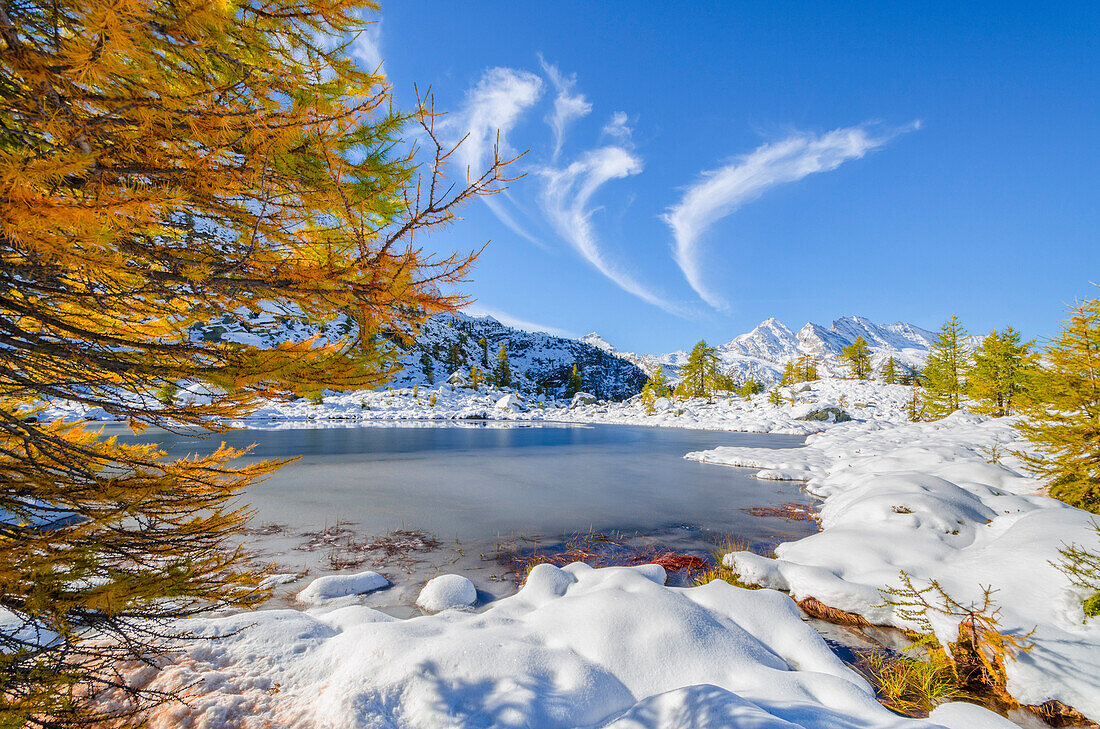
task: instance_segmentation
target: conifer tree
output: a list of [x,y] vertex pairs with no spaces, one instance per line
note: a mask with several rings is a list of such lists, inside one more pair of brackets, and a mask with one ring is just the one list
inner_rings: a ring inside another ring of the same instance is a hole
[[778,406],[782,404],[782,397],[780,392],[778,388],[773,388],[768,395],[768,402],[773,405]]
[[1023,436],[1035,445],[1038,452],[1021,454],[1026,466],[1049,485],[1049,495],[1081,508],[1100,514],[1100,299],[1091,299],[1073,306],[1062,331],[1048,346],[1041,370],[1033,379],[1028,392],[1029,417],[1018,426]]
[[421,354],[420,361],[422,370],[429,384],[434,384],[434,367],[433,360],[426,351]]
[[572,397],[582,390],[583,386],[581,374],[578,365],[574,364],[569,376],[566,387],[566,397]]
[[663,368],[659,365],[653,375],[651,375],[647,383],[656,397],[666,397],[671,396],[672,392]]
[[882,374],[882,379],[885,384],[897,384],[899,379],[898,369],[897,364],[893,356],[890,356],[883,367]]
[[763,392],[764,388],[763,384],[751,377],[750,377],[743,382],[738,390],[738,394],[747,398],[759,393]]
[[483,371],[478,368],[476,364],[472,364],[470,367],[469,378],[470,389],[476,389],[481,386],[483,375]]
[[809,382],[819,379],[817,362],[815,358],[808,354],[803,354],[798,359],[795,369],[796,374],[801,382]]
[[852,378],[862,380],[868,379],[871,371],[870,350],[865,339],[858,335],[856,339],[852,344],[842,348],[842,359],[846,362]]
[[488,343],[486,337],[481,337],[478,342],[479,346],[481,349],[482,355],[481,359],[482,367],[487,370],[490,367],[489,362]]
[[705,340],[701,340],[694,347],[680,373],[683,390],[688,397],[710,397],[716,388],[716,383],[719,377],[717,348],[706,345]]
[[[243,489],[278,467],[277,462],[233,466],[240,451],[223,447],[204,457],[167,462],[156,445],[125,445],[79,423],[43,421],[39,407],[53,398],[104,410],[138,428],[148,424],[218,429],[253,410],[259,397],[377,386],[396,371],[393,341],[409,341],[427,315],[459,308],[467,300],[443,293],[465,278],[474,256],[429,257],[419,243],[419,232],[450,222],[462,201],[500,189],[502,162],[453,189],[443,176],[451,149],[437,143],[430,102],[401,114],[383,76],[358,69],[332,40],[364,29],[361,12],[372,4],[355,0],[290,0],[273,4],[94,0],[0,1],[0,509],[0,675],[0,726],[70,725],[121,716],[157,698],[126,682],[118,662],[149,660],[179,644],[176,618],[226,606],[247,607],[261,598],[256,574],[233,545],[249,512],[235,501]],[[271,345],[209,341],[192,333],[224,317],[248,325],[259,342],[284,330],[280,322],[347,325],[343,339],[292,341]],[[205,396],[154,400],[168,383],[192,382]],[[407,126],[419,126],[423,158],[404,145]],[[107,691],[129,693],[129,701],[100,702]]]
[[974,364],[969,374],[967,395],[977,401],[976,411],[998,417],[1006,416],[1017,412],[1029,378],[1037,365],[1037,356],[1031,350],[1033,342],[1020,342],[1021,334],[1009,326],[1002,331],[995,330],[985,337],[980,347],[974,354]]
[[656,398],[655,389],[651,386],[651,382],[647,382],[643,387],[641,393],[640,401],[647,415],[652,415],[656,414]]
[[494,372],[494,384],[499,387],[509,387],[512,383],[511,371],[505,344],[502,342],[496,358],[496,364]]
[[966,386],[966,379],[970,368],[971,358],[966,345],[967,334],[956,314],[951,316],[943,325],[940,332],[929,353],[922,379],[922,385],[924,389],[924,409],[929,417],[936,419],[941,418],[959,409]]
[[793,384],[798,381],[798,377],[794,360],[788,360],[784,366],[783,373],[780,382],[781,385],[785,386]]

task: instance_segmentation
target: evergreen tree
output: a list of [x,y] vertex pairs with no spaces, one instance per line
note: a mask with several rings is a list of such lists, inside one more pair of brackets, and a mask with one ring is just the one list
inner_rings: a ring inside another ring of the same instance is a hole
[[429,384],[434,384],[434,367],[433,360],[426,351],[421,354],[420,361],[422,370]]
[[1016,413],[1027,382],[1037,365],[1037,355],[1031,351],[1034,342],[1021,342],[1019,332],[1008,326],[1001,332],[995,330],[985,337],[981,346],[974,355],[974,364],[969,374],[967,394],[979,403],[976,408],[979,412],[1000,417]]
[[656,397],[655,390],[648,381],[641,391],[640,401],[647,415],[652,415],[656,414]]
[[[214,447],[208,456],[171,460],[155,444],[127,445],[78,423],[44,421],[35,411],[45,400],[71,400],[133,424],[216,430],[254,410],[260,397],[375,387],[396,372],[395,351],[383,333],[408,341],[428,313],[459,309],[462,297],[443,293],[465,278],[473,256],[428,258],[419,242],[428,229],[451,222],[462,200],[497,189],[502,165],[453,189],[443,176],[449,150],[434,142],[430,109],[398,112],[386,78],[357,68],[337,39],[366,29],[367,1],[295,0],[280,3],[81,0],[6,0],[0,3],[0,320],[0,614],[0,726],[69,726],[125,719],[114,712],[163,699],[129,683],[120,662],[151,665],[178,646],[186,628],[175,618],[227,607],[248,607],[264,596],[244,551],[233,548],[250,510],[239,503],[242,490],[273,472],[276,462],[235,465],[236,449]],[[191,335],[216,319],[249,326],[253,341],[227,345]],[[261,345],[283,330],[280,321],[320,328],[336,323],[336,338]],[[206,396],[154,403],[165,384],[187,381],[201,387]],[[423,170],[404,145],[414,124],[428,141]],[[28,527],[60,515],[68,516],[48,529]]]
[[706,344],[705,340],[701,340],[693,349],[680,373],[684,393],[689,397],[709,397],[713,394],[719,374],[717,349]]
[[568,379],[566,387],[566,397],[572,397],[582,390],[583,386],[581,374],[578,365],[574,364]]
[[911,366],[902,365],[899,383],[908,386],[920,386],[923,375],[923,371],[915,365]]
[[858,336],[852,344],[842,348],[842,358],[849,368],[852,379],[867,380],[871,373],[870,349],[862,336]]
[[511,371],[505,344],[502,342],[496,358],[496,365],[494,373],[494,384],[499,387],[508,387],[512,385]]
[[782,404],[782,397],[780,393],[778,388],[773,388],[768,395],[768,402],[773,405],[778,406]]
[[898,367],[896,362],[893,356],[890,356],[884,365],[882,371],[882,379],[885,384],[897,384],[899,380]]
[[1100,299],[1093,299],[1074,305],[1062,331],[1049,345],[1040,372],[1034,377],[1028,391],[1029,418],[1018,426],[1023,436],[1036,446],[1037,454],[1020,453],[1028,469],[1047,482],[1051,496],[1083,509],[1100,514]]
[[481,361],[482,367],[487,370],[490,367],[489,362],[488,343],[486,337],[481,337],[478,342],[482,352]]
[[971,359],[965,343],[968,335],[956,315],[952,315],[943,325],[940,332],[929,353],[922,380],[924,391],[924,408],[928,416],[934,419],[942,418],[961,407],[961,398],[966,389],[966,379],[969,371]]

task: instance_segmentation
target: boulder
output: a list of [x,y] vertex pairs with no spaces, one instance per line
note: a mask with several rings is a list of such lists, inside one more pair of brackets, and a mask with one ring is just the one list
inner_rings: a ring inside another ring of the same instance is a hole
[[585,392],[578,392],[573,397],[570,403],[570,408],[586,405],[591,405],[596,403],[597,399],[595,395]]
[[851,416],[842,409],[835,407],[828,407],[814,410],[796,419],[806,421],[830,422],[835,423],[847,422],[852,420]]
[[515,393],[511,393],[497,400],[494,407],[497,409],[515,412],[527,409],[521,396]]

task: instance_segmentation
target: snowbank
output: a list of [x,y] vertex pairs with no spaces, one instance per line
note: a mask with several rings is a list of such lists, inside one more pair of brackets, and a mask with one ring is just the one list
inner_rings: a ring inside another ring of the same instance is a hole
[[307,612],[276,610],[189,622],[197,634],[222,639],[196,643],[188,656],[160,673],[157,688],[198,684],[187,704],[162,707],[150,722],[154,729],[185,727],[311,727],[348,729],[388,726],[432,729],[466,727],[592,727],[686,729],[723,726],[832,728],[837,727],[932,727],[929,722],[899,718],[877,703],[869,686],[835,657],[821,638],[803,622],[793,601],[778,592],[741,590],[721,581],[690,589],[664,588],[664,571],[658,566],[594,569],[577,563],[561,569],[547,564],[535,566],[522,590],[479,613],[452,611],[400,621],[363,606]]
[[[966,603],[980,600],[983,585],[993,587],[1004,631],[1021,637],[1031,631],[1032,649],[1007,665],[1009,692],[1024,704],[1038,704],[1052,698],[1073,706],[1091,718],[1100,720],[1100,620],[1086,621],[1080,605],[1083,596],[1053,564],[1063,543],[1095,544],[1089,514],[1038,494],[1040,484],[1019,474],[1019,464],[1009,451],[1019,447],[1010,419],[995,420],[960,412],[935,423],[851,423],[808,438],[804,448],[780,450],[727,447],[688,454],[687,459],[760,469],[764,478],[786,477],[806,480],[808,490],[826,499],[820,512],[822,532],[778,547],[776,560],[745,552],[730,553],[725,559],[746,581],[787,591],[797,599],[811,596],[832,607],[857,613],[876,623],[916,629],[885,605],[879,589],[898,585],[902,569],[921,587],[935,578],[954,599]],[[941,616],[932,622],[942,643],[957,640],[957,624]]]

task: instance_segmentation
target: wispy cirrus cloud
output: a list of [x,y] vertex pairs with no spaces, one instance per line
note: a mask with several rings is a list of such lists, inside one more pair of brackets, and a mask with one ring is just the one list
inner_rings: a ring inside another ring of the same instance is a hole
[[545,168],[539,171],[545,183],[539,200],[543,210],[554,229],[597,270],[625,291],[651,304],[678,315],[685,315],[684,310],[655,292],[608,259],[601,247],[591,218],[600,209],[588,207],[593,196],[606,182],[626,178],[639,173],[643,169],[642,159],[620,146],[605,146],[587,152],[576,161],[562,168]]
[[541,66],[556,91],[552,109],[546,120],[554,134],[554,146],[551,159],[555,162],[560,154],[563,145],[565,130],[570,122],[588,115],[592,109],[592,105],[582,93],[574,93],[573,89],[576,84],[576,74],[564,76],[555,65],[548,62],[539,54],[538,58]]
[[847,161],[860,158],[884,145],[899,134],[921,128],[917,121],[903,127],[888,129],[869,124],[837,129],[824,134],[796,133],[780,141],[762,145],[752,152],[738,157],[723,167],[702,173],[700,180],[687,188],[681,200],[662,216],[673,232],[673,256],[688,283],[700,298],[715,309],[728,309],[728,302],[704,282],[700,253],[701,239],[712,225],[774,186],[799,180],[811,174],[833,170]]
[[522,319],[502,311],[485,307],[479,304],[474,304],[464,309],[465,313],[471,316],[490,316],[506,326],[525,331],[547,333],[557,337],[576,338],[576,334],[567,330]]
[[630,144],[633,131],[632,127],[628,126],[628,115],[623,111],[616,111],[604,126],[601,131],[602,135],[616,139],[621,143]]
[[365,70],[372,73],[376,71],[384,74],[382,46],[382,20],[370,21],[363,30],[358,33],[348,46],[348,52],[361,66]]
[[[522,118],[523,114],[536,104],[542,96],[542,79],[534,73],[509,68],[497,67],[486,70],[477,84],[468,91],[465,102],[460,110],[445,117],[438,127],[454,141],[466,137],[455,154],[456,163],[473,176],[478,176],[491,164],[494,147],[499,144],[502,157],[514,155],[514,151],[508,143],[508,135]],[[541,245],[538,240],[523,227],[498,196],[489,196],[481,198],[501,222],[524,238]]]

